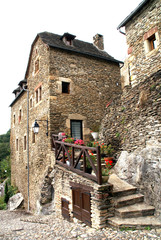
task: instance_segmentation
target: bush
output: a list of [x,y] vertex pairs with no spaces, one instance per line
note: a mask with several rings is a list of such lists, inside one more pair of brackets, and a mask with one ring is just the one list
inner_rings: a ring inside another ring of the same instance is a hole
[[7,209],[7,205],[4,201],[4,196],[0,197],[0,210],[6,210]]

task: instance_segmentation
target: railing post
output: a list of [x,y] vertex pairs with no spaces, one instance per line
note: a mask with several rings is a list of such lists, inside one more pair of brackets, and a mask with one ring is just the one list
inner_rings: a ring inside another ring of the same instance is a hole
[[65,144],[61,143],[63,152],[63,163],[65,163],[65,152],[64,145]]
[[72,156],[72,161],[71,166],[74,167],[74,147],[72,147],[72,151],[71,156],[72,154],[71,158]]
[[83,153],[83,171],[86,172],[86,155],[84,150]]
[[100,146],[97,146],[97,169],[98,173],[97,180],[99,185],[103,184],[102,183],[102,176],[101,161]]

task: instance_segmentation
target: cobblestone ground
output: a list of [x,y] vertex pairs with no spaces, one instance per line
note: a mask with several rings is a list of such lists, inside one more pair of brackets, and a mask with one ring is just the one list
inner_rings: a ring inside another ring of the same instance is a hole
[[143,230],[127,230],[122,231],[115,228],[105,228],[101,230],[98,230],[87,227],[85,224],[81,223],[76,220],[74,222],[70,222],[56,218],[55,214],[48,216],[33,216],[26,213],[22,211],[15,211],[11,212],[7,211],[0,211],[0,240],[32,240],[40,239],[51,240],[77,239],[82,240],[87,239],[96,240],[106,240],[110,239],[125,240],[134,240],[132,239],[138,240],[161,239],[161,229]]

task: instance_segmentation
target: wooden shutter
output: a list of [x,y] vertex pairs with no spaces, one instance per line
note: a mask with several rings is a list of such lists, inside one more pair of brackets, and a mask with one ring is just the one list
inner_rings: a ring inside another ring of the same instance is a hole
[[69,201],[65,200],[67,199],[61,198],[61,202],[62,212],[62,216],[67,219],[69,220],[70,219],[69,208]]

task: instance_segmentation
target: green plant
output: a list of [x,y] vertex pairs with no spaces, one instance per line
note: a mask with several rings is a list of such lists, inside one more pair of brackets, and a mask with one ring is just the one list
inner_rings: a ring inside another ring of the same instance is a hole
[[89,143],[88,141],[86,145],[89,147],[93,147],[93,142],[89,141]]
[[117,139],[120,135],[120,133],[118,131],[116,134]]
[[111,144],[110,144],[106,147],[108,148],[105,148],[104,152],[108,157],[112,157],[113,155],[114,149],[113,149]]
[[63,139],[62,141],[66,143],[74,143],[74,138],[71,138],[69,135],[68,137]]
[[109,168],[106,168],[102,169],[102,176],[109,176],[110,170]]
[[0,197],[0,210],[6,210],[7,209],[7,205],[4,201],[4,196]]
[[[89,155],[91,159],[94,164],[96,163],[96,155],[95,155],[92,153],[89,154]],[[87,168],[91,168],[91,165],[88,158],[86,156],[86,166]]]
[[149,230],[150,232],[151,228],[152,227],[148,226],[144,228],[146,229],[144,230]]
[[7,203],[8,203],[9,197],[8,187],[8,183],[6,181],[5,186],[5,193],[4,202]]

